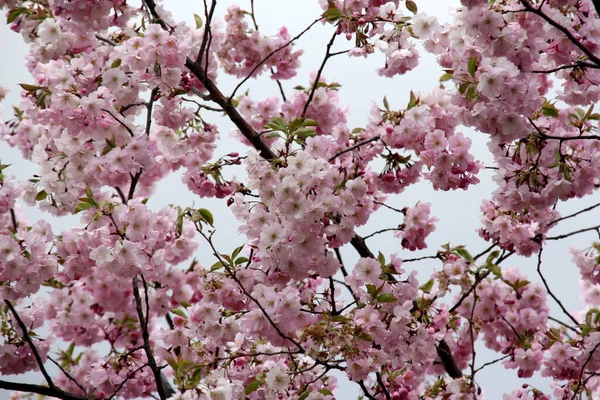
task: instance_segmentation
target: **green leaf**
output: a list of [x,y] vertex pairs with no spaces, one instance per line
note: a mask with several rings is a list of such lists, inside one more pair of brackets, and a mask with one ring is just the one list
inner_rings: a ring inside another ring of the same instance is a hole
[[464,82],[459,85],[458,90],[460,94],[464,94],[468,88],[472,83],[470,82]]
[[450,73],[446,73],[440,77],[439,81],[442,82],[447,81],[452,79],[453,75]]
[[394,302],[397,300],[392,294],[388,293],[384,293],[380,295],[376,299],[378,303],[389,303]]
[[468,66],[468,73],[473,77],[475,77],[475,73],[477,69],[477,59],[474,57],[473,57],[469,59]]
[[212,213],[208,210],[203,208],[199,209],[198,210],[198,211],[201,215],[205,222],[206,221],[209,225],[213,226],[214,220]]
[[183,318],[186,318],[186,315],[184,311],[180,309],[172,309],[171,312],[172,313],[179,316]]
[[294,132],[295,135],[302,138],[314,137],[316,136],[316,132],[312,129],[308,128],[301,128]]
[[43,87],[33,85],[29,84],[20,83],[19,86],[25,90],[29,92],[35,92],[38,90],[43,89]]
[[310,392],[308,391],[303,392],[299,397],[298,400],[305,400],[310,394]]
[[245,390],[245,394],[248,395],[257,390],[260,386],[264,384],[264,381],[254,380],[256,381],[251,382],[247,385],[246,386]]
[[277,117],[275,117],[271,119],[269,123],[265,125],[266,128],[271,129],[276,131],[287,132],[288,128],[287,124],[284,119]]
[[416,96],[413,91],[410,91],[410,100],[408,105],[407,106],[407,110],[409,110],[411,109],[419,104],[419,100]]
[[406,1],[406,6],[408,10],[415,14],[418,12],[417,4],[413,1],[409,0]]
[[558,117],[559,115],[559,111],[553,104],[546,101],[545,101],[543,105],[541,110],[543,115],[548,116],[554,117]]
[[370,284],[366,284],[367,291],[370,295],[372,299],[376,298],[378,290],[377,289],[375,285]]
[[328,22],[334,22],[341,17],[342,13],[341,12],[338,8],[334,6],[330,6],[322,15],[326,20]]
[[203,24],[203,22],[200,16],[196,14],[194,14],[194,18],[196,26],[196,29],[198,29],[202,28]]
[[7,24],[9,24],[15,21],[17,17],[21,15],[22,14],[31,14],[29,10],[25,8],[21,7],[17,7],[9,11],[7,18]]
[[235,265],[238,265],[248,262],[248,258],[244,257],[240,257],[235,260]]
[[475,88],[474,84],[467,89],[466,96],[469,100],[474,99],[476,95]]
[[433,279],[431,279],[419,287],[419,289],[425,293],[429,293],[432,289],[435,283]]
[[373,341],[373,339],[369,334],[362,332],[357,336],[358,339],[368,341]]
[[91,208],[95,206],[94,205],[87,202],[83,202],[79,204],[78,204],[75,209],[73,213],[76,214],[80,212]]
[[218,261],[212,265],[210,269],[211,273],[212,272],[216,271],[224,267],[224,264],[220,261]]
[[182,207],[178,207],[178,215],[176,221],[176,227],[177,235],[179,238],[182,234],[183,224],[183,220],[184,214],[181,208]]
[[235,249],[234,250],[231,256],[232,259],[235,259],[237,257],[243,248],[245,246],[243,245],[241,246],[240,246]]
[[458,254],[463,258],[471,263],[474,263],[475,260],[474,259],[472,256],[465,248],[460,247],[455,249]]
[[490,263],[485,267],[489,270],[497,277],[500,278],[502,277],[501,267],[499,265],[491,263]]
[[41,201],[45,199],[46,199],[47,195],[47,191],[46,193],[44,189],[36,194],[35,200],[37,201]]
[[386,263],[385,256],[384,257],[383,253],[379,252],[377,258],[377,259],[379,262],[382,269],[385,267]]
[[118,68],[121,64],[122,60],[120,59],[121,58],[114,60],[112,64],[111,63],[111,68]]
[[486,264],[490,264],[500,255],[500,251],[496,250],[492,252],[488,255],[488,256],[486,260]]
[[389,111],[390,107],[389,109],[389,104],[386,96],[384,96],[383,100],[383,104],[385,108],[385,109]]

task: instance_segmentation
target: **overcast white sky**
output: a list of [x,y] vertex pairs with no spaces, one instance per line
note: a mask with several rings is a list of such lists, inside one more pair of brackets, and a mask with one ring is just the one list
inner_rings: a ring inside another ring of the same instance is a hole
[[[432,203],[432,213],[440,218],[437,229],[428,239],[429,248],[421,252],[411,253],[401,248],[399,241],[390,233],[376,236],[367,242],[374,252],[380,251],[386,255],[397,252],[403,258],[434,254],[441,244],[449,242],[453,245],[465,244],[474,255],[489,245],[474,232],[480,225],[480,201],[494,189],[491,172],[483,170],[479,175],[482,182],[467,192],[435,192],[425,183],[415,185],[399,196],[389,199],[388,204],[400,208],[424,201]],[[426,91],[437,86],[441,71],[433,57],[422,51],[421,65],[404,76],[391,79],[378,77],[375,70],[383,64],[382,56],[374,56],[367,59],[338,56],[329,61],[324,73],[327,78],[341,83],[340,97],[342,104],[350,107],[349,124],[351,128],[365,125],[373,100],[380,104],[383,96],[387,97],[392,108],[401,108],[407,103],[409,91]],[[184,207],[192,205],[211,209],[215,216],[217,230],[216,245],[227,252],[244,243],[244,237],[237,233],[236,221],[222,202],[202,199],[190,193],[180,180],[180,174],[174,174],[162,182],[149,204],[157,208],[170,203]],[[589,246],[594,235],[578,235],[570,242],[552,243],[544,253],[545,262],[544,266],[550,285],[570,311],[581,307],[578,294],[578,273],[567,252],[569,244],[583,248]],[[317,0],[254,0],[258,23],[264,34],[274,34],[280,26],[286,25],[293,37],[310,24],[321,12]],[[20,37],[4,25],[0,25],[0,85],[12,90],[4,102],[4,119],[11,117],[11,106],[18,104],[19,89],[17,83],[31,82],[23,61],[27,50]],[[296,44],[305,50],[301,60],[302,66],[296,78],[283,84],[289,94],[295,85],[307,85],[309,73],[318,69],[325,51],[325,45],[331,34],[333,27],[317,25]],[[539,377],[527,380],[517,379],[515,370],[507,371],[497,364],[478,373],[478,381],[490,399],[501,399],[504,392],[518,388],[525,382],[544,388],[548,387]],[[7,171],[23,181],[38,171],[35,166],[23,160],[17,151],[0,142],[0,162],[16,165]],[[177,19],[193,23],[193,12],[203,16],[202,2],[177,0],[166,3]],[[395,213],[383,209],[374,216],[367,226],[360,228],[359,233],[365,235],[378,229],[396,226],[401,222]],[[450,21],[449,8],[460,3],[456,0],[417,2],[420,9],[439,18],[441,22]],[[279,95],[274,82],[263,77],[245,84],[254,100]],[[52,221],[56,234],[77,224],[79,217],[55,218],[32,209],[27,209],[27,216],[32,222],[42,217]],[[491,158],[486,146],[487,136],[463,129],[473,139],[474,156],[490,165]],[[553,233],[564,232],[590,226],[589,219],[599,214],[595,209],[583,218],[566,221]],[[518,267],[536,281],[534,260],[514,257],[504,265]],[[441,267],[438,261],[406,265],[417,270],[421,281],[425,282],[433,269]],[[225,154],[235,149],[245,151],[244,147],[229,138],[220,143],[216,155]],[[219,0],[216,15],[224,15],[227,6],[236,3],[249,10],[249,0]],[[359,391],[356,385],[343,383],[338,399],[355,399]],[[214,114],[207,116],[207,120],[218,124],[225,139],[233,125]],[[592,203],[588,200],[574,201],[558,208],[565,215]],[[237,84],[236,80],[220,74],[218,82],[225,94]],[[479,351],[477,365],[495,358],[492,353]],[[205,246],[201,245],[198,257],[210,265],[210,254]],[[12,378],[17,381],[42,382],[39,375]],[[337,42],[337,50],[348,49],[352,44],[341,37]],[[357,259],[352,249],[346,248],[342,252],[346,260]],[[556,306],[550,302],[553,316],[564,319]],[[8,399],[8,393],[0,390],[0,399]]]

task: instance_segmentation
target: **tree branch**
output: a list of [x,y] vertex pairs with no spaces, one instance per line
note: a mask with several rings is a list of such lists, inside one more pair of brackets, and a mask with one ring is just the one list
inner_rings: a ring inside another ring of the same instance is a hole
[[318,71],[313,84],[308,98],[304,106],[301,116],[304,117],[310,104],[312,101],[315,92],[318,86],[319,81],[325,66],[328,60],[332,55],[330,52],[330,50],[334,42],[337,35],[335,31],[327,45],[326,49],[326,53],[321,65]]
[[137,276],[132,277],[133,292],[135,297],[136,307],[144,344],[144,348],[148,361],[148,365],[152,371],[155,379],[158,394],[161,400],[166,400],[166,396],[160,371],[156,363],[150,344],[149,335],[147,327],[148,321],[148,315],[144,316],[142,308],[142,302],[139,291]]
[[26,326],[9,300],[4,299],[5,304],[7,305],[16,320],[18,325],[22,331],[23,339],[27,342],[30,347],[42,374],[44,377],[50,389],[57,389],[50,376],[44,367],[44,363],[28,333],[27,327]]
[[[561,25],[552,19],[538,8],[533,7],[527,0],[520,0],[523,5],[527,11],[531,12],[537,15],[543,19],[549,24],[553,27],[560,31],[577,47],[596,65],[600,66],[600,59],[597,57],[587,48],[565,27]],[[599,2],[596,0],[594,5]]]
[[538,253],[537,272],[541,279],[543,283],[545,288],[550,296],[554,299],[561,309],[565,315],[567,315],[575,324],[575,326],[579,326],[579,322],[571,315],[561,302],[554,294],[550,289],[548,284],[544,276],[541,271],[542,257],[543,247],[542,245]]
[[80,396],[70,393],[64,391],[56,387],[50,388],[45,386],[23,383],[19,383],[4,381],[0,380],[0,389],[22,392],[27,393],[34,393],[45,396],[66,400],[88,400],[86,397]]
[[267,160],[270,161],[276,158],[275,154],[271,150],[262,140],[259,135],[239,113],[228,98],[226,98],[212,80],[205,74],[204,70],[200,64],[194,62],[188,58],[186,61],[186,66],[200,81],[210,94],[213,101],[219,105],[244,136],[250,142],[254,148],[258,150],[261,156]]
[[[235,88],[232,93],[229,97],[229,102],[234,97],[236,93],[243,84],[248,81],[257,70],[270,58],[278,52],[292,44],[292,43],[298,39],[314,26],[315,24],[324,18],[320,17],[312,22],[309,26],[285,44],[274,50],[270,53],[254,67],[251,71]],[[278,81],[282,95],[285,102],[285,95],[281,86],[280,82]]]
[[359,142],[347,148],[336,153],[329,158],[329,162],[333,161],[334,160],[338,157],[348,152],[352,151],[361,147],[362,146],[380,139],[379,135],[373,137]]

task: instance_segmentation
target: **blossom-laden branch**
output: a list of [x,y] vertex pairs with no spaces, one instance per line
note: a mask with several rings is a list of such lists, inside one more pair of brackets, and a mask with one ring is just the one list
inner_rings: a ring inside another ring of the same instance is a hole
[[[527,11],[531,12],[537,15],[546,21],[550,25],[561,32],[577,47],[587,56],[589,60],[593,62],[595,65],[600,66],[600,59],[589,49],[574,36],[569,30],[569,29],[563,26],[551,18],[541,10],[541,7],[536,8],[527,0],[520,0],[523,5]],[[595,1],[594,5],[598,4],[598,0]]]
[[67,400],[86,400],[86,397],[79,396],[65,391],[57,387],[45,368],[44,363],[36,347],[28,333],[28,329],[12,304],[9,300],[4,299],[4,302],[10,310],[22,333],[23,338],[28,345],[48,386],[44,386],[4,381],[0,381],[0,389],[12,390],[30,393],[34,393],[46,396]]

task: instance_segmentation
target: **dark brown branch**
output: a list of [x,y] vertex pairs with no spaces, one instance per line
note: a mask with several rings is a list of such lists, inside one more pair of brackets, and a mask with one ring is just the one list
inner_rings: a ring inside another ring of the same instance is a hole
[[49,356],[48,355],[48,359],[59,368],[62,373],[77,386],[81,389],[85,396],[86,394],[87,396],[87,390],[67,371],[62,366],[62,365]]
[[97,39],[102,42],[106,43],[112,46],[117,46],[117,44],[109,39],[107,38],[102,37],[98,35],[95,35],[96,39]]
[[205,0],[204,2],[205,10],[205,15],[206,21],[204,25],[204,31],[203,38],[199,52],[197,57],[196,62],[201,65],[203,56],[206,50],[206,58],[208,61],[208,50],[207,46],[209,46],[209,36],[212,37],[211,24],[214,13],[216,6],[216,0],[211,0],[211,7],[209,12],[207,5]]
[[152,349],[150,345],[149,335],[147,327],[148,320],[147,322],[148,315],[144,316],[141,297],[139,291],[137,276],[134,276],[132,280],[133,292],[135,299],[137,312],[144,344],[144,348],[148,361],[148,365],[153,372],[158,394],[161,400],[166,400],[166,396],[160,371],[155,361]]
[[549,70],[539,70],[525,71],[523,72],[536,73],[552,73],[557,72],[561,70],[575,68],[589,68],[596,69],[600,68],[600,66],[594,64],[583,62],[575,62],[577,63],[567,65],[563,65]]
[[275,154],[271,150],[262,140],[259,135],[239,113],[228,98],[226,98],[215,84],[205,73],[201,65],[194,62],[188,58],[186,61],[186,66],[200,81],[210,94],[212,100],[220,106],[244,136],[259,152],[262,157],[270,161],[276,158]]
[[547,292],[555,301],[559,306],[565,315],[569,317],[575,324],[575,326],[579,326],[579,322],[569,313],[562,303],[550,289],[548,284],[544,276],[541,271],[542,258],[543,246],[542,246],[538,253],[537,272],[541,279]]
[[462,371],[458,367],[453,357],[450,349],[447,343],[442,338],[436,347],[437,353],[443,365],[445,370],[449,376],[455,379],[463,377]]
[[125,124],[126,123],[122,121],[110,111],[107,109],[103,109],[101,110],[107,113],[117,122],[128,131],[128,132],[133,138],[134,134],[131,128]]
[[478,276],[472,286],[465,292],[454,306],[449,310],[449,314],[451,314],[458,309],[465,299],[474,291],[476,286],[491,273],[490,269],[483,274]]
[[121,187],[115,186],[117,187],[114,187],[117,192],[118,195],[123,204],[126,204],[127,202],[127,200],[123,192],[120,188]]
[[364,140],[336,153],[329,158],[329,162],[333,161],[334,160],[338,157],[348,152],[352,151],[361,147],[362,146],[380,139],[380,135],[378,135],[371,138]]
[[15,212],[13,208],[11,208],[10,211],[11,221],[13,229],[13,233],[16,233],[18,228],[18,225]]
[[377,398],[370,394],[366,387],[363,380],[359,380],[358,383],[362,390],[365,396],[366,397],[371,400],[377,400]]
[[19,383],[4,381],[0,380],[0,389],[22,392],[27,393],[34,393],[45,396],[66,400],[88,400],[86,397],[80,396],[70,393],[64,391],[56,387],[50,388],[45,386],[29,384],[25,383]]
[[387,400],[392,400],[392,398],[389,392],[385,386],[381,375],[378,371],[376,374],[377,381],[382,392]]
[[403,230],[399,227],[395,227],[397,228],[387,228],[376,231],[364,237],[363,236],[363,240],[366,240],[376,235],[387,232],[392,231],[399,231]]
[[165,30],[171,32],[171,29],[169,25],[160,17],[156,11],[156,4],[154,0],[143,0],[143,2],[147,7],[150,13],[156,22]]
[[367,246],[364,239],[360,236],[357,233],[351,240],[350,242],[351,244],[362,258],[376,258]]
[[142,173],[142,169],[141,169],[134,175],[130,174],[131,178],[131,182],[129,190],[127,199],[130,200],[133,198],[137,184]]
[[546,240],[558,240],[566,238],[577,234],[586,232],[591,231],[596,231],[600,228],[600,224],[596,226],[582,229],[565,234],[546,238]]
[[565,136],[567,137],[559,136],[555,136],[549,135],[542,133],[539,134],[545,139],[554,140],[564,141],[581,140],[600,140],[600,136],[595,135],[575,136]]
[[337,36],[337,32],[335,31],[327,45],[326,49],[326,53],[321,65],[318,71],[313,84],[307,100],[304,106],[301,116],[304,117],[310,104],[312,101],[315,92],[318,87],[319,81],[325,66],[328,60],[332,55],[330,52],[332,46]]
[[26,326],[9,300],[4,299],[5,304],[7,305],[16,320],[18,325],[22,331],[23,339],[27,342],[38,365],[42,374],[44,377],[50,389],[57,389],[50,376],[44,367],[44,363],[28,333],[27,327]]
[[548,225],[549,226],[553,225],[564,220],[572,218],[588,211],[590,211],[600,206],[600,202],[596,204],[569,215],[562,217],[550,222]]
[[520,0],[523,5],[527,11],[531,12],[537,15],[543,19],[549,24],[561,32],[577,47],[596,65],[600,66],[600,59],[597,57],[576,38],[574,36],[567,28],[561,25],[542,12],[540,8],[536,8],[531,5],[528,0]]
[[582,367],[581,370],[577,386],[573,393],[573,398],[572,396],[571,400],[575,400],[577,397],[578,392],[582,385],[582,380],[585,369],[587,366],[596,350],[600,347],[600,342],[594,346],[594,347],[587,358]]

